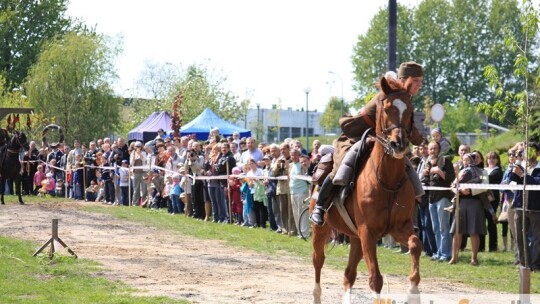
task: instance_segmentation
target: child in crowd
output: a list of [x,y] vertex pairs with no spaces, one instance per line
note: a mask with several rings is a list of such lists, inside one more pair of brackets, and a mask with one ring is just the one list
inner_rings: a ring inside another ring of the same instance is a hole
[[152,173],[151,174],[151,195],[152,201],[151,206],[152,208],[156,208],[158,209],[162,207],[163,196],[164,192],[165,184],[163,176],[160,173],[159,169],[153,169]]
[[[229,180],[228,189],[231,199],[231,210],[233,219],[236,219],[237,225],[242,225],[243,221],[242,211],[243,207],[240,188],[242,187],[241,177],[230,177]],[[233,175],[240,175],[241,171],[239,167],[235,167],[231,170]]]
[[[243,198],[243,222],[242,226],[246,226],[250,227],[254,224],[253,201],[253,197],[251,194],[251,189],[246,179],[244,179],[242,185],[240,189]],[[247,173],[249,169],[249,165],[245,164],[243,167],[243,173]]]
[[124,206],[129,206],[129,161],[127,160],[122,160],[121,167],[118,168],[118,175],[119,185],[121,192],[121,204]]
[[58,179],[56,182],[55,191],[55,196],[58,197],[65,197],[65,184],[63,180],[62,179]]
[[72,183],[74,199],[77,200],[81,200],[83,199],[82,195],[83,183],[83,165],[81,162],[77,162],[76,165],[75,169],[72,176]]
[[41,193],[40,190],[42,187],[42,181],[46,180],[46,176],[45,174],[43,164],[42,166],[41,164],[37,166],[37,171],[34,175],[34,180],[33,178],[34,186],[34,193],[38,195]]
[[182,192],[182,190],[180,186],[180,175],[176,174],[172,176],[172,184],[168,187],[170,187],[170,195],[169,193],[171,204],[172,202],[172,214],[178,214],[182,213],[183,209],[183,203],[181,203],[179,197]]
[[170,196],[173,181],[172,180],[172,175],[168,175],[164,177],[164,185],[162,197],[164,204],[166,204],[168,212],[168,214],[174,214],[173,209],[172,202]]
[[179,173],[181,176],[180,182],[180,186],[183,190],[184,198],[183,202],[185,207],[184,210],[185,216],[191,217],[193,213],[192,206],[191,198],[192,186],[192,182],[187,173],[184,167],[183,166],[179,168]]
[[48,194],[54,197],[55,196],[56,184],[55,177],[54,179],[53,173],[50,172],[46,174],[46,189]]
[[96,182],[97,181],[91,180],[88,188],[86,188],[86,197],[85,201],[96,201],[100,188]]

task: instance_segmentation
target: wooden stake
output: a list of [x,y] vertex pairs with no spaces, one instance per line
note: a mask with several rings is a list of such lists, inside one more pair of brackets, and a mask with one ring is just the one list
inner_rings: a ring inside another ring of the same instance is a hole
[[55,241],[62,245],[63,247],[67,249],[68,252],[76,258],[78,258],[76,254],[58,237],[58,219],[52,219],[52,237],[33,254],[34,257],[38,254],[50,244],[49,254],[48,254],[50,259],[52,259],[54,255],[55,249]]

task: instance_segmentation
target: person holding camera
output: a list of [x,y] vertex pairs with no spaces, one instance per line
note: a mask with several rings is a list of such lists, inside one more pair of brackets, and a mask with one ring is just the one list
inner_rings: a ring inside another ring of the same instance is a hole
[[[283,234],[296,235],[296,230],[293,216],[292,215],[292,208],[290,198],[290,187],[288,179],[278,180],[276,190],[276,197],[279,203],[279,209],[281,213],[281,218],[283,226],[282,231]],[[273,177],[289,176],[290,149],[289,144],[283,143],[280,147],[280,155],[272,165],[270,172]]]
[[[449,261],[452,256],[452,238],[450,234],[450,214],[443,209],[451,205],[450,200],[454,194],[449,190],[443,191],[431,191],[427,194],[429,201],[429,210],[432,222],[432,226],[436,241],[437,249],[433,252],[432,259],[440,261]],[[455,177],[454,167],[451,161],[440,154],[440,146],[438,142],[433,141],[428,144],[428,158],[424,167],[421,178],[422,183],[430,186],[445,187],[450,187],[451,184]]]

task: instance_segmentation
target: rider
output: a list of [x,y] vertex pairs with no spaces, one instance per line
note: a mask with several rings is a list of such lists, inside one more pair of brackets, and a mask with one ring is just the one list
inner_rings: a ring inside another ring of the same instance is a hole
[[[345,117],[339,120],[342,128],[342,133],[335,144],[334,163],[333,171],[328,175],[322,184],[318,194],[317,203],[310,218],[315,224],[320,226],[324,224],[324,215],[331,201],[330,197],[336,187],[334,185],[343,186],[347,184],[346,180],[351,177],[352,173],[342,174],[338,169],[346,165],[353,168],[356,157],[356,149],[361,149],[360,155],[370,152],[369,145],[365,144],[361,147],[351,149],[351,146],[360,140],[363,133],[369,128],[373,128],[375,119],[377,102],[376,96],[361,109],[357,115]],[[411,96],[415,96],[422,86],[423,76],[423,70],[421,65],[411,61],[402,63],[399,68],[398,73],[398,78]],[[424,192],[417,173],[413,169],[410,163],[407,167],[407,173],[414,186],[417,197],[422,196]],[[413,123],[412,127],[410,140],[412,144],[419,145],[423,140],[422,136]],[[348,159],[352,160],[352,167],[350,163],[340,166],[343,159]]]

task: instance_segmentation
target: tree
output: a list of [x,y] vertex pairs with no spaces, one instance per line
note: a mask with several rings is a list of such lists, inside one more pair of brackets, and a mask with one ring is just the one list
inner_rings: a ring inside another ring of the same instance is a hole
[[65,0],[5,0],[0,2],[0,39],[2,42],[0,45],[0,74],[4,75],[8,86],[4,89],[10,89],[18,86],[22,84],[27,75],[30,68],[36,61],[44,43],[54,37],[63,35],[67,31],[71,24],[71,20],[65,17],[67,6],[69,1]]
[[[341,114],[341,101],[338,97],[332,96],[329,101],[320,120],[320,124],[323,128],[327,129],[340,128],[339,122],[339,118]],[[344,114],[349,111],[348,107],[344,102],[343,107]]]
[[[519,20],[521,24],[521,31],[519,36],[514,36],[510,30],[506,27],[505,34],[505,46],[517,54],[514,61],[514,77],[523,79],[523,85],[520,90],[514,93],[507,90],[502,81],[503,77],[494,65],[487,66],[485,70],[485,75],[498,98],[494,104],[483,103],[479,107],[479,111],[485,111],[488,115],[497,116],[504,116],[506,107],[516,107],[516,115],[522,125],[522,133],[524,136],[525,147],[529,147],[529,143],[531,138],[530,126],[533,121],[532,111],[537,108],[537,96],[538,86],[540,82],[539,72],[536,65],[530,63],[536,63],[535,59],[531,54],[531,49],[534,45],[532,41],[536,41],[540,23],[540,12],[533,7],[532,1],[528,0],[524,1],[523,12],[520,16]],[[521,212],[517,209],[521,214],[521,235],[516,237],[522,238],[523,252],[519,251],[524,257],[524,268],[529,268],[529,253],[526,223],[526,211],[528,210],[529,196],[529,191],[523,191],[522,205]],[[521,287],[528,284],[529,288],[519,288],[522,294],[524,290],[530,290],[530,279],[527,275],[528,282],[524,276],[521,276]],[[527,157],[536,156],[536,152],[532,149],[528,149]],[[528,172],[528,161],[523,163],[524,168],[524,172]],[[523,178],[523,190],[525,190],[527,185],[527,178]],[[518,38],[523,36],[523,40]]]
[[473,105],[462,97],[458,103],[454,106],[447,104],[444,105],[445,109],[445,114],[444,118],[441,122],[441,127],[443,131],[448,132],[468,132],[474,130],[480,129],[482,121],[481,119],[475,110],[475,106]]
[[116,97],[109,83],[117,78],[114,69],[113,60],[119,50],[108,47],[104,37],[93,34],[80,34],[73,32],[46,44],[35,65],[31,68],[28,80],[25,84],[29,100],[41,117],[39,123],[44,124],[55,123],[64,128],[67,142],[77,138],[84,142],[106,134],[110,134],[119,128],[121,99]]
[[[475,103],[486,102],[491,104],[495,101],[494,93],[483,79],[483,68],[491,62],[496,62],[506,85],[512,93],[523,84],[523,80],[512,75],[514,51],[500,47],[503,39],[502,28],[506,29],[519,40],[523,36],[519,30],[519,8],[517,0],[424,0],[417,7],[409,9],[398,5],[398,61],[414,60],[424,65],[424,80],[423,87],[418,97],[413,100],[416,109],[422,109],[422,98],[428,96],[433,102],[442,103],[457,104],[462,96],[469,102]],[[375,82],[385,70],[387,37],[387,9],[382,9],[373,19],[366,35],[360,35],[354,51],[352,63],[356,74],[354,88],[362,96],[371,83]],[[538,55],[528,50],[532,62],[536,62]],[[510,115],[503,118],[507,122],[511,119]]]
[[180,109],[183,122],[189,122],[200,114],[205,108],[209,108],[225,120],[236,121],[244,117],[250,102],[247,98],[238,102],[238,97],[225,88],[227,78],[215,70],[211,70],[204,64],[193,64],[184,69],[167,63],[163,65],[155,64],[148,66],[139,79],[138,83],[143,85],[142,91],[149,99],[139,99],[132,103],[134,118],[132,122],[136,123],[141,121],[154,111],[171,111],[174,98],[181,90],[184,97]]
[[[358,40],[353,49],[352,62],[355,73],[353,87],[361,99],[369,93],[375,91],[374,83],[380,79],[387,70],[386,59],[387,61],[387,36],[388,30],[387,26],[388,14],[386,9],[381,9],[373,18],[370,23],[370,26],[366,34],[359,35]],[[414,50],[410,48],[413,29],[413,23],[410,9],[398,4],[397,37],[398,61],[410,61]]]

